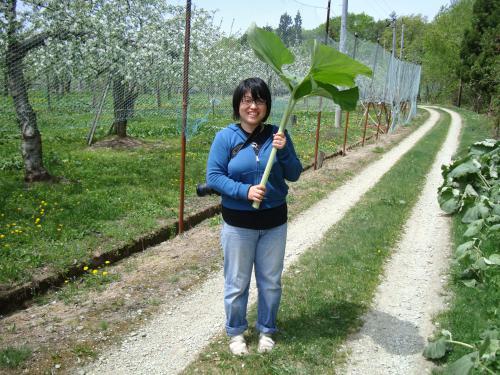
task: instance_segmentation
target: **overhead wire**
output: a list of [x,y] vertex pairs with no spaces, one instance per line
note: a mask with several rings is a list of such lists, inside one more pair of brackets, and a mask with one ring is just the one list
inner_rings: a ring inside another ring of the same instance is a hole
[[327,9],[327,7],[317,6],[311,5],[304,3],[301,2],[297,0],[291,0],[298,4],[306,7],[320,9]]

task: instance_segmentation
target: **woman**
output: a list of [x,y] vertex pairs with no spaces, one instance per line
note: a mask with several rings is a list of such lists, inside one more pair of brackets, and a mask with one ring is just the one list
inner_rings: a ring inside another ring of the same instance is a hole
[[[271,336],[277,331],[276,321],[281,295],[281,276],[283,268],[287,226],[287,212],[286,197],[288,190],[285,180],[296,181],[301,173],[302,167],[288,134],[277,133],[278,127],[265,124],[271,110],[271,95],[267,85],[261,78],[251,78],[241,81],[233,93],[233,118],[240,123],[233,123],[216,134],[209,154],[207,166],[207,183],[209,187],[221,193],[223,225],[221,239],[224,255],[224,302],[226,314],[226,331],[230,339],[230,351],[236,355],[249,354],[243,333],[249,327],[246,317],[249,288],[252,270],[254,265],[258,294],[258,313],[256,328],[260,333],[258,349],[260,353],[271,351],[275,344]],[[279,149],[266,187],[259,184],[271,151],[273,147]],[[254,201],[260,203],[260,207],[257,211],[251,206]]]

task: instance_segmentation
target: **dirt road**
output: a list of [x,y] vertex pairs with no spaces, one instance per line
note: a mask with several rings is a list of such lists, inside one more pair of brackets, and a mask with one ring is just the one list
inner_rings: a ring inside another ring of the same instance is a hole
[[[217,271],[195,291],[181,298],[172,306],[165,306],[160,313],[146,325],[135,332],[118,347],[111,348],[96,361],[83,369],[75,369],[73,373],[100,374],[174,374],[185,368],[214,336],[223,330],[224,311],[222,302],[223,282],[222,271]],[[347,211],[435,124],[440,116],[436,111],[429,109],[431,115],[426,123],[377,161],[369,165],[351,180],[299,216],[290,223],[287,244],[286,266],[292,264],[301,253],[320,241],[327,230],[342,218]],[[415,344],[407,349],[403,343],[401,355],[415,354],[419,351],[425,337],[417,328],[421,325],[428,331],[428,321],[435,308],[423,307],[423,311],[411,311],[406,308],[414,299],[409,293],[408,284],[398,283],[388,289],[401,288],[400,296],[405,297],[400,302],[402,309],[393,316],[391,311],[384,308],[376,302],[373,315],[389,322],[401,322],[397,327],[410,330],[409,334],[416,335]],[[434,224],[433,241],[423,243],[423,249],[432,254],[431,258],[436,264],[438,277],[429,277],[433,284],[432,292],[428,293],[425,286],[419,289],[421,294],[424,289],[432,298],[441,284],[439,274],[445,261],[449,246],[446,241],[437,244],[436,239],[448,239],[447,223],[435,223],[440,215],[433,211],[430,218],[424,219]],[[434,182],[422,192],[429,201],[434,199],[437,180],[435,169],[440,160],[449,160],[454,149],[457,137],[452,130],[428,178]],[[412,283],[426,281],[428,263],[424,260],[422,274],[410,276]],[[373,349],[370,365],[382,349],[392,354],[391,346],[382,344],[379,349]],[[388,268],[386,272],[388,281],[395,272],[397,282],[401,278],[401,271]],[[356,363],[352,362],[349,371],[357,373],[356,367],[360,362],[356,354]],[[441,301],[434,301],[426,298],[424,303],[439,306]],[[444,252],[443,260],[437,261],[436,249]],[[451,128],[458,134],[458,122],[455,118]],[[424,239],[430,235],[424,231],[416,234]],[[360,333],[377,343],[376,336]],[[419,323],[418,327],[411,318],[414,314]],[[396,267],[402,267],[407,271],[408,265],[403,263]],[[251,293],[251,301],[255,301],[255,293]],[[412,316],[400,315],[410,311]],[[318,226],[318,216],[323,219]],[[418,242],[413,236],[409,241]],[[387,362],[384,356],[382,366]],[[423,216],[429,211],[426,207]],[[388,302],[394,301],[391,296]],[[356,348],[352,346],[354,353]]]

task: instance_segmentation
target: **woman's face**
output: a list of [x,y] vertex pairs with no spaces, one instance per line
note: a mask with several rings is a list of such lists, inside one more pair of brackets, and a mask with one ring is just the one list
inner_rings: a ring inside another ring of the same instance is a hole
[[240,121],[243,126],[246,125],[252,129],[260,125],[267,112],[267,106],[265,101],[261,99],[253,99],[250,91],[247,91],[242,98],[239,108]]

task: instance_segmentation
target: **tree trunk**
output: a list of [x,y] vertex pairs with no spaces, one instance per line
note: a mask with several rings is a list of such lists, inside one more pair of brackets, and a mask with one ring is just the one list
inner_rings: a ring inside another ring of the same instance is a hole
[[97,105],[97,97],[98,97],[97,93],[98,87],[95,80],[92,80],[91,86],[92,94],[92,106],[94,109]]
[[23,71],[22,60],[24,56],[20,56],[15,42],[10,42],[7,51],[7,65],[9,89],[13,99],[18,122],[21,132],[21,151],[25,167],[25,181],[30,182],[48,180],[53,178],[43,166],[42,149],[42,142],[41,135],[37,127],[36,115],[32,107],[29,102],[27,89]]
[[71,79],[69,79],[64,82],[63,93],[65,94],[69,94],[71,90]]
[[114,117],[113,128],[116,135],[120,137],[126,137],[127,118],[126,114],[125,103],[125,88],[121,80],[120,76],[114,78],[113,83],[113,95]]
[[132,117],[134,112],[134,105],[139,93],[134,87],[130,88],[128,84],[122,82],[122,76],[116,76],[113,81],[113,94],[114,116],[113,128],[118,137],[127,137],[127,127],[128,119]]
[[463,88],[462,78],[460,78],[459,85],[458,97],[457,102],[457,107],[461,107],[462,96],[462,92]]
[[158,79],[156,83],[156,95],[157,107],[160,108],[161,108],[161,83],[159,79]]
[[9,95],[8,82],[8,78],[7,67],[4,72],[4,81],[3,94],[4,96],[8,96]]
[[52,111],[51,98],[51,87],[50,76],[51,75],[47,74],[47,87],[46,85],[47,107],[48,111],[50,112]]

